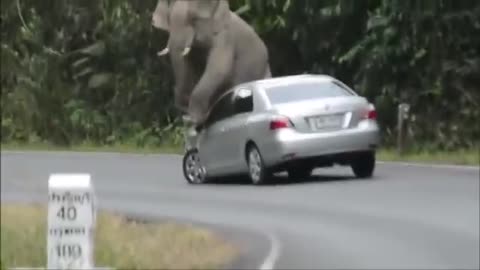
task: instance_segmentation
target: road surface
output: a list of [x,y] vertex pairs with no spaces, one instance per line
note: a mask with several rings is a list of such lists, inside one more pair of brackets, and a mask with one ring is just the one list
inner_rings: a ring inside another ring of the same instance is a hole
[[242,267],[252,269],[479,269],[479,168],[413,166],[391,163],[378,163],[375,178],[368,180],[353,179],[349,167],[318,170],[312,179],[290,183],[281,180],[275,185],[258,187],[243,183],[214,184],[199,186],[189,186],[181,175],[181,157],[174,155],[133,155],[106,153],[1,152],[1,189],[2,201],[46,201],[48,175],[55,172],[87,172],[92,174],[101,207],[146,218],[170,218],[219,225],[222,230],[245,245],[248,251],[242,261]]

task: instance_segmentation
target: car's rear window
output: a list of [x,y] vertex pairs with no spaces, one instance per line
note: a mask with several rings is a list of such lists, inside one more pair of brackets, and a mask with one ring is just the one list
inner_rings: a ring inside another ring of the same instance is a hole
[[304,82],[286,85],[268,87],[266,90],[266,93],[269,99],[272,104],[279,104],[291,102],[302,101],[312,99],[326,98],[333,97],[345,96],[349,96],[354,95],[347,89],[346,89],[340,84],[334,81],[315,81],[313,82]]

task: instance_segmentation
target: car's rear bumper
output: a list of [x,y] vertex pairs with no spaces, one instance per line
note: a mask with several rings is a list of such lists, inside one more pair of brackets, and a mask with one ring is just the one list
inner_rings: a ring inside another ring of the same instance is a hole
[[305,160],[323,156],[328,156],[332,157],[339,154],[350,153],[375,150],[379,143],[379,128],[375,122],[366,122],[355,128],[331,132],[319,133],[299,133],[293,130],[280,130],[268,140],[264,140],[261,148],[263,159],[267,166],[273,166],[284,163],[291,160]]

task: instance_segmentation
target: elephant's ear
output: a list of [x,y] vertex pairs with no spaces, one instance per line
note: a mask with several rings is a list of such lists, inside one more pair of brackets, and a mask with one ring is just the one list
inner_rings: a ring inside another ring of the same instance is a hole
[[152,25],[156,28],[162,29],[166,31],[170,30],[169,29],[169,18],[170,4],[171,0],[158,0],[158,2],[155,11],[153,12],[152,19]]
[[203,1],[197,1],[191,6],[190,11],[194,17],[201,19],[206,19],[213,20],[213,25],[220,27],[229,19],[230,13],[230,9],[229,0],[208,0]]

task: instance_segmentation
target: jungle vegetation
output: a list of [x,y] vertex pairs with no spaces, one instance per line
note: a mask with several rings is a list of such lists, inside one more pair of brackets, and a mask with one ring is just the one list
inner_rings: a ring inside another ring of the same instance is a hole
[[[385,145],[393,145],[395,141],[398,103],[406,102],[411,105],[411,121],[408,129],[409,138],[419,147],[446,150],[477,147],[480,135],[480,1],[470,0],[230,0],[231,8],[252,25],[268,46],[273,76],[280,76],[304,73],[325,73],[339,78],[367,97],[376,105]],[[168,35],[151,27],[151,15],[157,0],[132,1],[128,0],[1,0],[1,143],[18,142],[46,142],[58,145],[73,145],[87,141],[102,145],[117,143],[131,143],[141,146],[182,143],[181,122],[172,101],[173,77],[168,57],[158,58],[155,53],[164,48]]]

